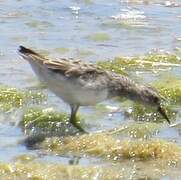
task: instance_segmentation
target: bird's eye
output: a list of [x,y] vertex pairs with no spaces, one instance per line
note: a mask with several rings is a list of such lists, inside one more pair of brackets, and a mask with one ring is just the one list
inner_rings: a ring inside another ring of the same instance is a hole
[[154,97],[153,100],[154,103],[158,103],[159,99],[158,97]]

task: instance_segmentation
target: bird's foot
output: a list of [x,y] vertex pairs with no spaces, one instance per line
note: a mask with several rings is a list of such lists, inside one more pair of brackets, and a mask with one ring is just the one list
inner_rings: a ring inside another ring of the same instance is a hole
[[80,122],[78,122],[74,120],[75,121],[70,121],[71,124],[82,133],[87,134],[89,133],[83,129],[80,125]]

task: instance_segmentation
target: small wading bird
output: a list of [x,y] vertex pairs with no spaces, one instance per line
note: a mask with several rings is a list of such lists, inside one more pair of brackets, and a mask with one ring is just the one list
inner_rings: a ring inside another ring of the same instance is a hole
[[85,106],[94,105],[104,100],[112,98],[117,96],[124,97],[134,101],[138,101],[144,104],[149,105],[155,108],[167,121],[170,125],[170,122],[164,110],[161,106],[161,98],[156,90],[152,88],[143,85],[139,85],[127,77],[110,72],[104,70],[92,64],[86,64],[79,60],[70,60],[66,59],[52,60],[47,59],[30,49],[20,46],[19,51],[20,55],[29,62],[32,68],[41,81],[43,81],[48,87],[53,92],[71,106],[71,111],[70,122],[78,129],[83,132],[85,132],[84,130],[76,120],[76,114],[80,106]]

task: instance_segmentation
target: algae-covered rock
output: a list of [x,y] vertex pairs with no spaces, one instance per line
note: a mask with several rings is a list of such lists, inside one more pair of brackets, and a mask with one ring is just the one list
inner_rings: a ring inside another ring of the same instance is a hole
[[106,165],[91,165],[87,166],[79,165],[64,165],[60,163],[51,163],[39,161],[32,161],[24,163],[20,161],[7,163],[0,163],[0,179],[27,180],[27,179],[36,180],[43,180],[47,179],[54,180],[60,180],[64,179],[69,180],[73,179],[74,180],[86,180],[90,179],[91,180],[95,179],[106,180],[134,179],[161,179],[166,176],[170,179],[178,179],[181,175],[179,167],[171,167],[175,164],[173,161],[167,164],[165,164],[161,159],[153,161],[146,161],[142,162],[130,161],[125,160],[118,163],[106,163]]
[[73,153],[78,155],[85,153],[87,154],[105,158],[111,160],[121,161],[121,159],[129,159],[134,158],[140,160],[161,159],[167,162],[170,161],[174,161],[181,164],[181,147],[174,143],[159,139],[151,139],[146,141],[142,139],[128,140],[119,140],[110,135],[102,134],[93,134],[91,135],[85,135],[73,137],[57,138],[47,138],[41,145],[41,147],[57,154]]
[[[21,122],[21,126],[22,126],[26,133],[34,131],[32,132],[35,133],[45,133],[47,136],[52,135],[66,135],[75,134],[78,130],[69,123],[69,118],[67,114],[65,113],[56,111],[52,108],[43,108],[45,109],[37,107],[32,108],[28,109],[24,112],[23,118]],[[77,121],[79,121],[79,117],[78,116]]]
[[39,92],[27,91],[21,91],[15,88],[13,88],[6,86],[1,85],[0,88],[0,109],[4,111],[6,111],[10,110],[14,108],[19,108],[23,106],[24,105],[34,103],[38,104],[43,101],[46,100],[46,96],[43,94]]
[[147,141],[140,140],[132,141],[130,140],[122,141],[119,147],[113,147],[111,151],[111,157],[116,157],[117,159],[121,158],[137,158],[142,160],[159,159],[163,159],[166,161],[174,161],[179,163],[180,165],[181,159],[181,147],[178,145],[174,143],[159,139],[154,139]]
[[47,179],[51,180],[70,179],[78,180],[89,179],[97,179],[106,180],[111,179],[118,180],[122,177],[123,173],[123,170],[119,170],[118,168],[114,168],[110,169],[109,167],[92,167],[94,166],[86,167],[72,165],[72,166],[67,165],[55,164],[54,163],[50,164],[41,162],[32,162],[24,164],[25,163],[20,163],[16,163],[2,164],[1,162],[0,167],[0,179],[13,179],[24,180],[28,179],[35,180],[43,180]]
[[172,67],[172,66],[181,67],[181,58],[173,54],[164,54],[154,53],[150,53],[144,56],[130,57],[116,57],[114,60],[110,61],[98,62],[98,65],[102,67],[104,69],[118,73],[123,74],[125,74],[124,71],[139,70],[157,71],[160,69]]
[[105,156],[111,148],[117,144],[117,142],[112,136],[104,134],[88,134],[90,135],[72,136],[71,136],[63,138],[46,138],[46,140],[40,144],[40,148],[41,147],[48,150],[49,151],[54,152],[58,154],[64,154],[68,152],[74,154],[89,153],[87,154],[101,156]]
[[[31,108],[27,110],[26,110],[23,116],[22,123],[21,121],[21,125],[27,132],[27,130],[38,129],[48,133],[49,132],[58,132],[60,131],[60,127],[64,125],[64,129],[68,118],[66,114],[64,113],[59,113],[54,110],[51,108],[41,109],[43,108]],[[62,131],[62,128],[61,129]]]

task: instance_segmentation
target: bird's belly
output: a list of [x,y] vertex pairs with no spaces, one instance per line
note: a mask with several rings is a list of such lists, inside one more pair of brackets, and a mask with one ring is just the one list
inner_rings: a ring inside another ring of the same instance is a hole
[[53,76],[49,75],[46,73],[45,77],[44,75],[44,80],[51,91],[52,91],[66,102],[70,104],[78,104],[82,106],[93,105],[106,99],[107,99],[108,93],[107,89],[101,90],[97,89],[93,87],[89,87],[80,85],[81,84],[76,81],[67,79],[65,76],[59,75],[55,75]]

